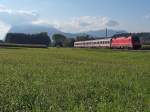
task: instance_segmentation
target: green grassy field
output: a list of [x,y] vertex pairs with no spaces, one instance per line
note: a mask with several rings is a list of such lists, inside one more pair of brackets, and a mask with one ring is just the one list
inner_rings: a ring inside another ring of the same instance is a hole
[[150,112],[150,52],[144,52],[118,51],[94,49],[69,49],[58,48],[41,49],[19,48],[9,49],[1,48],[0,51],[0,112],[68,112]]

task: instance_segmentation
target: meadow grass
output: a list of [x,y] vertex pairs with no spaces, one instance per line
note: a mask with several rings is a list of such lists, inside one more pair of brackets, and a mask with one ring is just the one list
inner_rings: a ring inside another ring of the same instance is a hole
[[122,51],[118,51],[99,49],[84,49],[62,48],[36,49],[27,48],[9,49],[1,48],[0,51],[0,111],[3,112],[150,112],[150,52],[140,52]]

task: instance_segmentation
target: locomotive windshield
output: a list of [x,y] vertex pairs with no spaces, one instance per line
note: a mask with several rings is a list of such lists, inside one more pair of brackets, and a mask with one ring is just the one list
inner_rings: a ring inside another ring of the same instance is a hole
[[140,38],[138,36],[134,36],[132,37],[134,42],[136,42],[140,43]]

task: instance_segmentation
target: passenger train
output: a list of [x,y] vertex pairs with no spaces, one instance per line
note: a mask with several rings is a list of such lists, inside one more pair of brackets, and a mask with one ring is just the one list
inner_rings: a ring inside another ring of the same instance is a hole
[[122,48],[135,49],[140,49],[142,45],[141,44],[139,37],[135,36],[126,36],[128,37],[124,36],[119,36],[121,37],[116,37],[101,39],[94,40],[82,41],[75,42],[74,45],[75,48],[113,48],[111,49],[115,48],[124,49]]

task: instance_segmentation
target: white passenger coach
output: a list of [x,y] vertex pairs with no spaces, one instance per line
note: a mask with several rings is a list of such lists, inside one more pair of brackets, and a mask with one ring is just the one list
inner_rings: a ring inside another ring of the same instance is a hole
[[111,48],[111,40],[113,39],[110,38],[106,38],[108,39],[101,39],[93,40],[83,41],[79,41],[74,43],[74,47],[79,48]]

